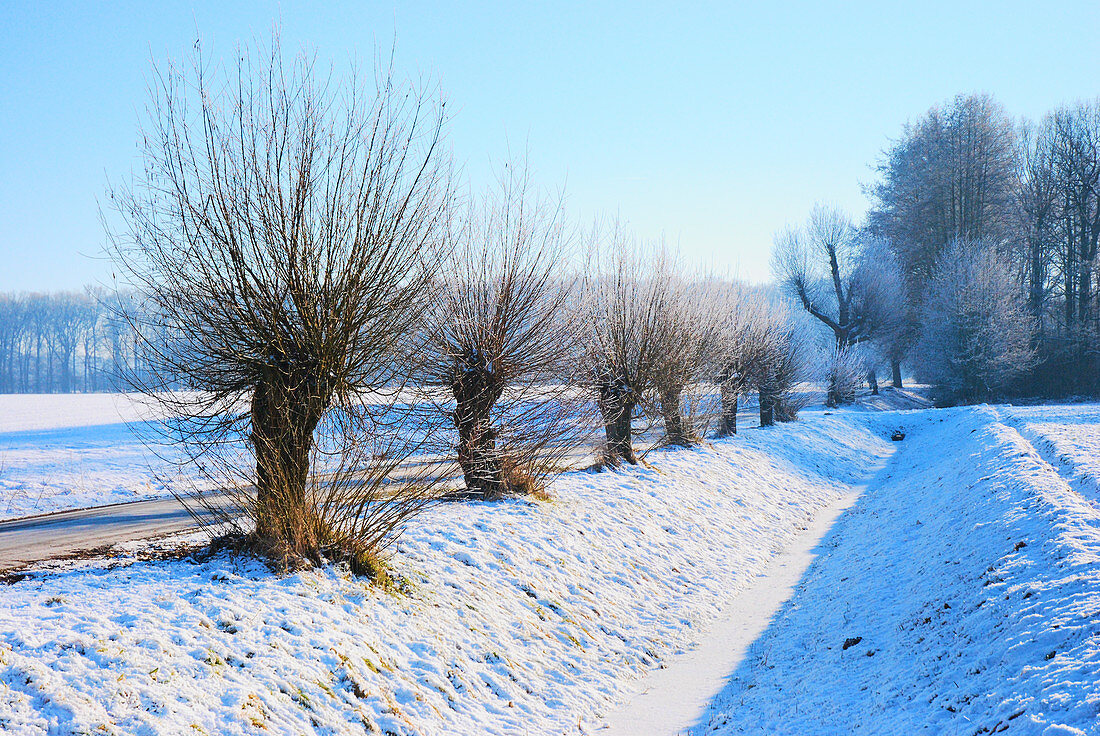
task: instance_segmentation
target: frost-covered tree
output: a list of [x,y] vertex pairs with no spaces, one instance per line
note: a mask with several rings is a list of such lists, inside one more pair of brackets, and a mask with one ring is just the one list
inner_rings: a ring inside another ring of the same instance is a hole
[[938,401],[942,403],[973,402],[988,400],[1006,388],[1013,379],[1029,368],[1033,359],[1032,337],[1035,322],[1028,313],[1011,264],[992,243],[960,241],[948,247],[940,257],[925,303],[922,322],[923,328],[917,348],[922,360],[918,364],[918,375],[935,386]]
[[743,284],[732,283],[715,292],[712,306],[707,310],[718,326],[712,359],[714,378],[719,390],[721,407],[717,431],[719,436],[737,434],[737,414],[741,397],[750,391],[767,355],[772,353],[768,342],[778,338],[781,333],[772,317],[770,301],[762,290],[749,287]]
[[[773,267],[777,281],[811,315],[831,331],[837,355],[846,354],[847,349],[872,339],[878,334],[887,335],[893,315],[903,308],[896,294],[889,293],[896,287],[894,259],[873,256],[881,253],[881,249],[868,247],[848,218],[838,209],[815,205],[804,228],[788,228],[777,235],[773,252]],[[847,402],[851,393],[830,382],[827,403],[834,406]],[[830,377],[839,376],[835,371],[826,371]]]
[[915,122],[905,125],[901,135],[884,152],[878,170],[881,179],[867,190],[873,204],[868,214],[869,230],[885,240],[895,255],[905,283],[904,302],[907,325],[889,351],[896,379],[900,379],[899,361],[919,334],[921,308],[939,256],[952,242],[986,240],[1002,245],[1015,237],[1016,140],[1014,124],[1001,106],[987,94],[960,95],[945,104],[933,108]]
[[669,270],[668,291],[659,317],[657,358],[654,370],[655,395],[652,407],[663,421],[667,444],[686,446],[698,442],[702,436],[694,393],[714,374],[714,361],[721,337],[722,316],[715,311],[726,306],[719,303],[718,295],[725,291],[724,285],[713,279],[689,281],[679,266],[671,264]]
[[828,401],[830,406],[853,403],[863,379],[874,375],[873,368],[869,371],[867,356],[860,346],[843,346],[834,348],[829,355],[826,367],[826,376],[829,394]]
[[580,364],[580,384],[596,402],[604,425],[606,440],[603,462],[613,465],[624,462],[636,465],[638,459],[633,447],[634,419],[646,395],[656,388],[658,372],[663,355],[662,322],[671,294],[671,279],[662,250],[642,248],[617,225],[601,241],[585,276],[582,300],[580,338],[583,354]]
[[1016,160],[1015,128],[1005,111],[989,94],[958,95],[945,105],[935,107],[917,121],[905,127],[900,138],[888,148],[879,167],[880,181],[868,190],[874,204],[869,215],[871,228],[893,246],[916,296],[921,295],[941,252],[955,240],[1003,243],[1012,235]]
[[799,411],[807,402],[807,395],[798,393],[798,385],[807,378],[810,366],[810,354],[805,333],[782,304],[772,304],[766,314],[764,329],[765,338],[761,344],[763,349],[751,380],[758,393],[760,426],[772,426],[776,421],[785,422],[795,421]]

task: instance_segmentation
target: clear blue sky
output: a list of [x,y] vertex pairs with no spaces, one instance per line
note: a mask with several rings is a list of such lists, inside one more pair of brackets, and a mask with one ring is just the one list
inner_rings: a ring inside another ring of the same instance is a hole
[[904,123],[958,92],[991,91],[1014,116],[1038,117],[1055,105],[1100,94],[1100,3],[1094,0],[1047,2],[827,2],[613,3],[184,2],[30,2],[2,0],[0,15],[0,290],[65,289],[105,278],[110,266],[97,258],[104,240],[96,209],[107,179],[124,175],[135,163],[136,120],[146,98],[145,80],[152,61],[184,57],[198,32],[215,57],[232,55],[237,42],[266,36],[278,21],[287,50],[305,45],[334,61],[367,60],[396,36],[398,68],[405,73],[437,77],[455,114],[451,129],[452,146],[476,184],[490,163],[527,148],[538,181],[549,186],[565,185],[570,210],[581,220],[616,211],[643,237],[665,234],[691,258],[757,280],[767,279],[771,235],[781,225],[802,219],[815,199],[831,200],[860,217],[866,206],[859,184],[872,178],[871,164]]

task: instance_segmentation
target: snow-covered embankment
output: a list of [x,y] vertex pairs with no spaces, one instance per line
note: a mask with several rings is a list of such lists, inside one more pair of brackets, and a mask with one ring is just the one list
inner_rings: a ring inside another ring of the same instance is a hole
[[696,734],[828,734],[999,733],[1056,736],[1100,732],[1100,497],[1091,449],[1100,446],[1100,408],[1093,406],[977,407],[906,415],[908,438],[887,470],[833,529],[824,552],[810,568],[797,592],[716,701],[709,723]]
[[629,689],[633,677],[663,656],[688,646],[728,600],[804,527],[815,511],[860,483],[891,445],[856,421],[818,415],[803,423],[753,431],[705,449],[654,453],[651,468],[563,475],[556,483],[552,503],[457,504],[440,507],[413,523],[394,558],[395,572],[412,582],[408,595],[387,595],[335,569],[275,577],[256,564],[226,557],[206,562],[136,562],[113,569],[97,563],[4,586],[0,598],[0,727],[16,732],[189,733],[363,733],[559,733],[586,730]]

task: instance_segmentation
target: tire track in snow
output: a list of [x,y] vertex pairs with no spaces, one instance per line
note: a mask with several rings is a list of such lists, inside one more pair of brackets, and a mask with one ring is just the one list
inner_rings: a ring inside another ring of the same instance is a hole
[[1023,418],[1013,416],[1002,407],[992,407],[999,424],[1012,431],[1025,443],[1031,447],[1036,457],[1066,482],[1070,489],[1094,508],[1100,509],[1100,482],[1089,473],[1080,468],[1070,454],[1059,452],[1052,440],[1030,428]]

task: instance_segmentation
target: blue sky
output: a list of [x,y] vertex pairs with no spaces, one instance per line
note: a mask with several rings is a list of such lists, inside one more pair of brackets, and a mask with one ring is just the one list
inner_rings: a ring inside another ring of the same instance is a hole
[[398,67],[404,74],[437,78],[453,111],[450,142],[475,185],[486,178],[490,163],[527,150],[537,181],[566,191],[569,211],[580,220],[615,212],[644,237],[667,236],[692,260],[754,280],[767,279],[771,236],[781,225],[801,220],[816,199],[837,203],[859,217],[867,205],[859,185],[871,180],[879,153],[905,122],[959,92],[991,91],[1014,116],[1039,117],[1055,105],[1100,95],[1100,1],[1025,2],[677,3],[579,3],[209,2],[4,2],[0,8],[0,290],[43,290],[75,287],[108,278],[111,265],[99,257],[104,239],[97,211],[108,178],[122,177],[136,164],[136,128],[151,62],[186,56],[198,33],[214,57],[231,57],[238,42],[264,37],[279,22],[285,49],[312,48],[322,59],[367,61],[396,37]]

